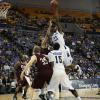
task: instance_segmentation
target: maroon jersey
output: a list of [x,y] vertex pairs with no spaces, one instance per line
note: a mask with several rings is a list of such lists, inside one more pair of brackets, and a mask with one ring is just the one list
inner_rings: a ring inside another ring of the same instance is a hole
[[48,60],[46,56],[42,54],[37,54],[39,53],[35,54],[37,58],[37,63],[35,64],[38,70],[38,73],[41,73],[42,70],[44,74],[45,70],[47,71],[48,70],[52,70],[52,69]]
[[23,80],[20,79],[21,72],[23,71],[25,65],[23,64],[19,61],[18,61],[15,66],[15,72],[18,85],[26,86],[24,85],[28,84],[25,78],[25,76]]
[[45,56],[45,55],[37,53],[38,54],[35,54],[37,58],[37,63],[35,64],[37,68],[37,75],[35,77],[32,87],[35,88],[43,88],[43,87],[46,82],[48,85],[51,78],[53,71],[52,67],[50,65],[48,60]]
[[20,77],[22,70],[22,66],[21,68],[22,63],[19,61],[18,61],[15,66],[15,69],[16,77],[20,79]]
[[47,49],[49,48],[41,48],[41,53],[47,55],[49,55],[47,54],[51,51]]

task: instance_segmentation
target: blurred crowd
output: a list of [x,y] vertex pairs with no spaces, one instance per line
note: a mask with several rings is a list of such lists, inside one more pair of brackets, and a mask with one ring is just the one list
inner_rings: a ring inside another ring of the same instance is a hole
[[[1,89],[5,89],[9,92],[13,91],[13,89],[11,89],[16,87],[16,81],[14,77],[14,68],[15,63],[20,59],[21,59],[22,55],[26,55],[31,56],[30,51],[37,42],[39,42],[39,38],[41,35],[44,36],[46,32],[46,30],[48,26],[48,18],[37,18],[36,16],[28,19],[28,18],[19,12],[13,9],[14,10],[10,10],[8,17],[6,21],[2,20],[0,20],[0,88],[3,87],[7,87]],[[99,77],[100,79],[100,35],[85,34],[80,34],[72,32],[65,32],[65,36],[64,36],[66,43],[66,45],[70,47],[72,56],[74,60],[72,65],[76,65],[80,66],[73,69],[67,70],[70,77],[70,79],[82,79],[97,78]],[[67,16],[66,20],[65,18],[61,18],[61,20],[60,21],[65,24],[69,21]],[[81,68],[81,72],[77,72],[80,70]],[[75,22],[74,19],[73,22]],[[81,20],[80,23],[82,23]]]
[[[74,60],[73,63],[77,65],[77,64],[81,67],[83,74],[81,78],[86,78],[84,79],[95,77],[100,68],[100,43],[99,45],[100,39],[99,41],[100,36],[92,35],[88,35],[84,34],[80,35],[72,34],[73,35],[69,34],[67,35],[66,36],[66,45],[67,43],[70,48],[71,48],[71,52]],[[73,73],[76,71],[71,72]]]

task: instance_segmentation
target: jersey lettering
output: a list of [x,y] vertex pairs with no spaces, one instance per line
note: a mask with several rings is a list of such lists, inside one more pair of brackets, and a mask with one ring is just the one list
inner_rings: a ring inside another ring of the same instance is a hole
[[43,65],[49,64],[48,63],[48,62],[46,58],[44,57],[39,59],[41,60],[39,61],[42,61]]
[[55,56],[56,60],[56,63],[62,63],[62,59],[61,56]]
[[70,55],[71,54],[67,53],[67,57],[70,57]]
[[57,41],[58,40],[57,36],[55,36],[53,37],[54,41]]

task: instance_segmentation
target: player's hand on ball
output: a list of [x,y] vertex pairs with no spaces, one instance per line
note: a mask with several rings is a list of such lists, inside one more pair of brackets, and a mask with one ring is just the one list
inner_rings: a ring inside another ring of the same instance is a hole
[[58,6],[58,0],[51,0],[50,5],[54,7]]
[[58,0],[51,0],[51,2],[50,3],[52,12],[54,12],[54,14],[58,6]]

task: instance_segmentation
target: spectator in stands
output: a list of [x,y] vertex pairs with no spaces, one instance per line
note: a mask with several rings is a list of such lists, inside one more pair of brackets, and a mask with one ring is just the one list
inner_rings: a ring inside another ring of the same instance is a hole
[[11,86],[10,77],[8,76],[5,77],[6,83],[6,93],[10,93],[10,84]]
[[12,79],[11,83],[10,92],[11,93],[15,93],[17,82],[15,79]]
[[1,76],[1,86],[0,93],[2,94],[6,93],[6,84],[5,77],[3,76]]
[[2,76],[0,76],[0,93],[1,95],[2,91],[1,92],[3,84],[2,81]]

